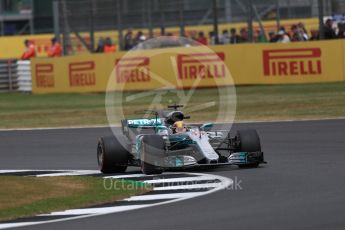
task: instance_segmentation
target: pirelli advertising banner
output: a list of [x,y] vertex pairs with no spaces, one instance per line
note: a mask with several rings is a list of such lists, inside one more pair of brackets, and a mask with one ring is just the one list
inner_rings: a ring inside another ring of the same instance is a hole
[[177,48],[155,49],[147,51],[134,51],[126,53],[122,52],[111,54],[99,54],[74,56],[59,58],[37,58],[32,61],[32,87],[34,93],[63,92],[92,92],[141,90],[162,89],[175,89],[222,86],[234,84],[225,62],[225,52],[216,52],[206,47],[191,47],[189,48]]
[[32,61],[32,87],[34,93],[79,92],[103,92],[107,90],[124,91],[158,89],[174,89],[224,86],[229,85],[281,84],[329,82],[345,81],[344,64],[345,42],[340,40],[335,41],[307,42],[284,44],[252,44],[199,47],[155,49],[142,51],[122,52],[106,54],[81,55],[58,58],[37,58]]
[[[342,67],[344,62],[343,51],[344,41],[337,41],[305,42],[285,44],[263,45],[254,45],[246,47],[242,55],[247,59],[246,64],[247,68],[238,71],[235,67],[231,70],[237,84],[279,84],[302,83],[332,82],[339,81],[344,81],[345,74]],[[240,76],[246,76],[241,79]],[[230,65],[233,63],[230,60]]]

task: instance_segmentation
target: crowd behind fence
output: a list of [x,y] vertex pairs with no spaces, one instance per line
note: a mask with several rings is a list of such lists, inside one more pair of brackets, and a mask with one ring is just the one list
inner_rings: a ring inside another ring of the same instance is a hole
[[[320,40],[320,32],[316,29],[312,29],[308,31],[303,23],[299,22],[288,28],[281,26],[275,31],[263,31],[259,29],[254,32],[253,41],[250,41],[247,27],[240,28],[239,32],[236,28],[223,29],[218,35],[218,39],[212,30],[207,34],[203,31],[198,32],[194,31],[192,33],[183,35],[189,40],[178,39],[176,35],[169,33],[163,34],[165,38],[167,44],[154,47],[158,45],[146,41],[153,37],[149,37],[149,34],[145,34],[142,30],[135,33],[132,29],[127,30],[122,41],[121,42],[124,50],[139,49],[146,49],[179,46],[187,46],[229,44],[240,44],[252,42],[257,43],[278,43],[301,42],[313,41]],[[327,19],[324,24],[323,32],[324,34],[323,39],[327,40],[334,39],[345,39],[345,22],[335,22],[331,19]],[[105,43],[103,41],[108,40],[111,44],[111,38],[105,38],[102,37],[98,40],[96,52],[103,52]]]
[[[64,50],[68,50],[68,46],[73,46],[71,35],[76,35],[81,41],[85,47],[90,47],[90,51],[105,39],[95,36],[96,31],[115,30],[119,31],[118,38],[109,38],[120,42],[117,45],[122,49],[127,50],[128,43],[140,43],[139,39],[141,35],[127,33],[131,27],[134,31],[139,28],[144,28],[148,31],[144,33],[145,39],[157,36],[154,30],[160,28],[160,35],[171,36],[167,31],[170,27],[180,27],[180,33],[173,35],[186,36],[201,43],[216,44],[228,42],[226,36],[230,36],[231,28],[226,29],[229,31],[219,31],[215,28],[213,32],[207,31],[200,31],[194,34],[185,34],[185,27],[192,25],[204,25],[255,21],[262,25],[262,21],[271,20],[276,20],[278,25],[282,19],[303,18],[319,17],[320,0],[246,0],[242,1],[238,0],[179,0],[173,1],[157,0],[58,0],[54,7],[56,13],[55,18],[55,35],[62,34]],[[291,36],[290,31],[291,28],[282,28],[277,31],[254,31],[248,22],[248,28],[244,28],[236,32],[242,37],[241,41],[262,42],[273,40],[280,40],[278,37],[282,35],[282,31],[287,31],[287,36]],[[345,8],[345,4],[341,4],[336,1],[325,1],[322,7],[324,15],[331,15],[339,9]],[[81,32],[88,32],[90,35],[88,39],[83,39],[80,35]],[[296,40],[292,36],[289,40]],[[311,30],[308,35],[311,37]],[[317,31],[313,31],[314,35]],[[223,41],[220,37],[224,37]]]

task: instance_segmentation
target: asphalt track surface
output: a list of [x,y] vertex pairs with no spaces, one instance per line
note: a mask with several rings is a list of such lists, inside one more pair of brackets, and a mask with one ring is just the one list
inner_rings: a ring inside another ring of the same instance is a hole
[[[226,167],[205,171],[209,174],[215,174],[227,177],[239,182],[239,187],[220,191],[209,195],[180,202],[137,210],[83,219],[25,227],[17,229],[78,229],[89,230],[100,229],[104,230],[111,229],[177,229],[181,230],[200,229],[306,229],[314,230],[321,229],[345,229],[345,120],[328,120],[324,121],[310,121],[270,123],[240,124],[235,125],[233,129],[256,128],[260,135],[265,156],[269,164],[256,169],[239,169],[235,167]],[[97,137],[112,134],[109,128],[93,128],[91,129],[73,129],[22,131],[10,131],[0,132],[0,169],[96,169],[96,158],[95,154]],[[137,168],[129,168],[129,173],[138,172]]]

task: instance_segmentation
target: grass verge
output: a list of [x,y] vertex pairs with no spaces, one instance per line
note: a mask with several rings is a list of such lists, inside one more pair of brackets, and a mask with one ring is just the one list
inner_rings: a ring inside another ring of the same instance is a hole
[[[237,101],[237,106],[236,121],[275,120],[298,119],[311,119],[345,117],[345,83],[321,84],[284,85],[274,86],[256,86],[236,87]],[[95,125],[106,125],[107,121],[105,109],[105,94],[63,94],[31,95],[15,93],[4,93],[0,95],[0,128],[37,127],[72,126]],[[123,109],[128,116],[133,117],[139,117],[142,115],[134,115],[135,111],[148,108],[155,95],[144,97],[140,97],[133,101],[123,104]],[[194,106],[213,101],[218,97],[218,91],[215,89],[198,89],[188,103],[188,106]],[[216,103],[215,107],[191,113],[192,118],[191,122],[212,121],[215,116],[215,112],[220,105]],[[168,92],[162,96],[161,104],[166,105],[173,102],[179,102],[175,92]],[[137,93],[125,93],[124,97],[133,95]],[[116,103],[115,107],[122,106]]]
[[116,201],[130,196],[144,193],[150,191],[151,188],[140,182],[107,179],[106,181],[100,178],[83,176],[83,177],[72,176],[58,177],[31,177],[9,176],[0,176],[0,206],[0,221],[15,219],[22,217],[34,216],[34,215],[69,209],[85,207]]

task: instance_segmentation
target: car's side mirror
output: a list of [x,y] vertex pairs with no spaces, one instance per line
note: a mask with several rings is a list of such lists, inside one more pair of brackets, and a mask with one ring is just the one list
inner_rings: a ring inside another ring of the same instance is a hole
[[203,124],[200,128],[201,131],[205,131],[205,132],[209,131],[213,128],[214,124],[212,123],[205,123],[207,124]]

